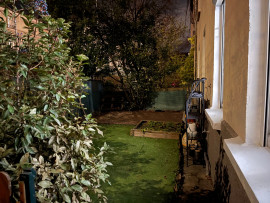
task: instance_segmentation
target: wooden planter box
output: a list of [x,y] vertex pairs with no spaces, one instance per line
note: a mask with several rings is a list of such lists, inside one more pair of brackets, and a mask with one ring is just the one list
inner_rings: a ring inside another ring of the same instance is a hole
[[179,138],[179,133],[175,132],[156,131],[150,130],[146,130],[140,129],[143,123],[148,122],[148,120],[142,120],[131,130],[130,134],[131,136],[142,137],[158,138],[161,139],[174,139],[178,140]]

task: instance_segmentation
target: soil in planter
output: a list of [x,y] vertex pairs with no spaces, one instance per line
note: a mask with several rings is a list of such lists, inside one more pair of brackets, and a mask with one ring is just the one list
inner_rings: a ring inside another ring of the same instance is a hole
[[147,122],[143,122],[138,128],[143,130],[146,131],[156,131],[173,132],[180,132],[182,124],[180,123],[169,122],[151,121],[145,121]]

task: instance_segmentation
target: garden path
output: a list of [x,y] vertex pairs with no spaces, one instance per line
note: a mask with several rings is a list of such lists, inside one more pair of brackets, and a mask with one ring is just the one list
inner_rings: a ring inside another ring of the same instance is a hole
[[182,121],[183,111],[166,111],[162,112],[148,111],[111,111],[113,112],[102,113],[101,115],[94,117],[97,118],[97,122],[101,124],[124,124],[135,125],[142,120],[166,121],[171,122],[178,122]]

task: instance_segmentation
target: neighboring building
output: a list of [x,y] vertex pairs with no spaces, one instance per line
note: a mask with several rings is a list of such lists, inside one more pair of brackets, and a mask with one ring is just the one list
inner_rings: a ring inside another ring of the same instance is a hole
[[21,15],[15,14],[10,10],[8,10],[8,15],[7,20],[6,17],[4,15],[4,8],[2,7],[0,7],[0,17],[6,20],[7,23],[7,30],[12,31],[10,32],[16,33],[16,35],[20,37],[22,35],[26,33],[28,31],[24,28],[25,26],[25,25],[22,18],[21,19]]
[[206,115],[205,129],[207,133],[207,151],[206,160],[207,171],[212,178],[219,196],[226,202],[270,202],[270,139],[269,135],[270,129],[270,92],[268,53],[269,47],[269,0],[191,0],[191,34],[196,36],[195,67],[195,77],[201,78],[206,76],[205,97],[209,104]]
[[[0,17],[6,20],[7,24],[7,30],[10,31],[15,34],[18,38],[19,39],[25,34],[28,32],[26,28],[25,29],[25,25],[21,15],[17,13],[14,13],[11,8],[8,11],[8,17],[6,18],[4,14],[4,8],[2,7],[0,7]],[[41,15],[49,15],[48,11],[47,10],[47,5],[46,0],[34,0],[33,3],[33,8],[35,12],[35,16],[37,17],[33,22],[35,23]],[[15,3],[16,8],[21,11],[24,9],[24,5],[20,0],[16,0]],[[29,6],[26,8],[30,8],[30,3]]]

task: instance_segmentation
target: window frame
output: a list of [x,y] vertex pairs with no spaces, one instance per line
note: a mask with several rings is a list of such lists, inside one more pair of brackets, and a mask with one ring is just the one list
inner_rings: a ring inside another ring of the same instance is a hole
[[223,108],[223,101],[224,83],[224,58],[225,36],[225,6],[226,8],[225,0],[223,0],[222,4],[220,5],[221,9],[220,18],[221,22],[220,23],[221,26],[220,31],[221,29],[220,38],[220,49],[221,47],[220,54],[220,67],[219,74],[220,72],[219,91],[219,102],[220,108]]
[[223,107],[223,103],[224,81],[224,61],[225,33],[225,0],[218,0],[220,1],[216,3],[215,8],[215,17],[214,38],[214,57],[213,78],[213,86],[212,105],[211,109],[222,109]]
[[[266,147],[270,147],[270,80],[269,82],[270,76],[270,55],[269,57],[270,49],[270,39],[269,41],[270,35],[270,11],[268,13],[269,16],[268,21],[268,35],[267,42],[268,46],[267,53],[267,66],[266,83],[266,87],[265,110],[265,126],[264,133],[263,146]],[[269,8],[270,9],[270,5]]]

